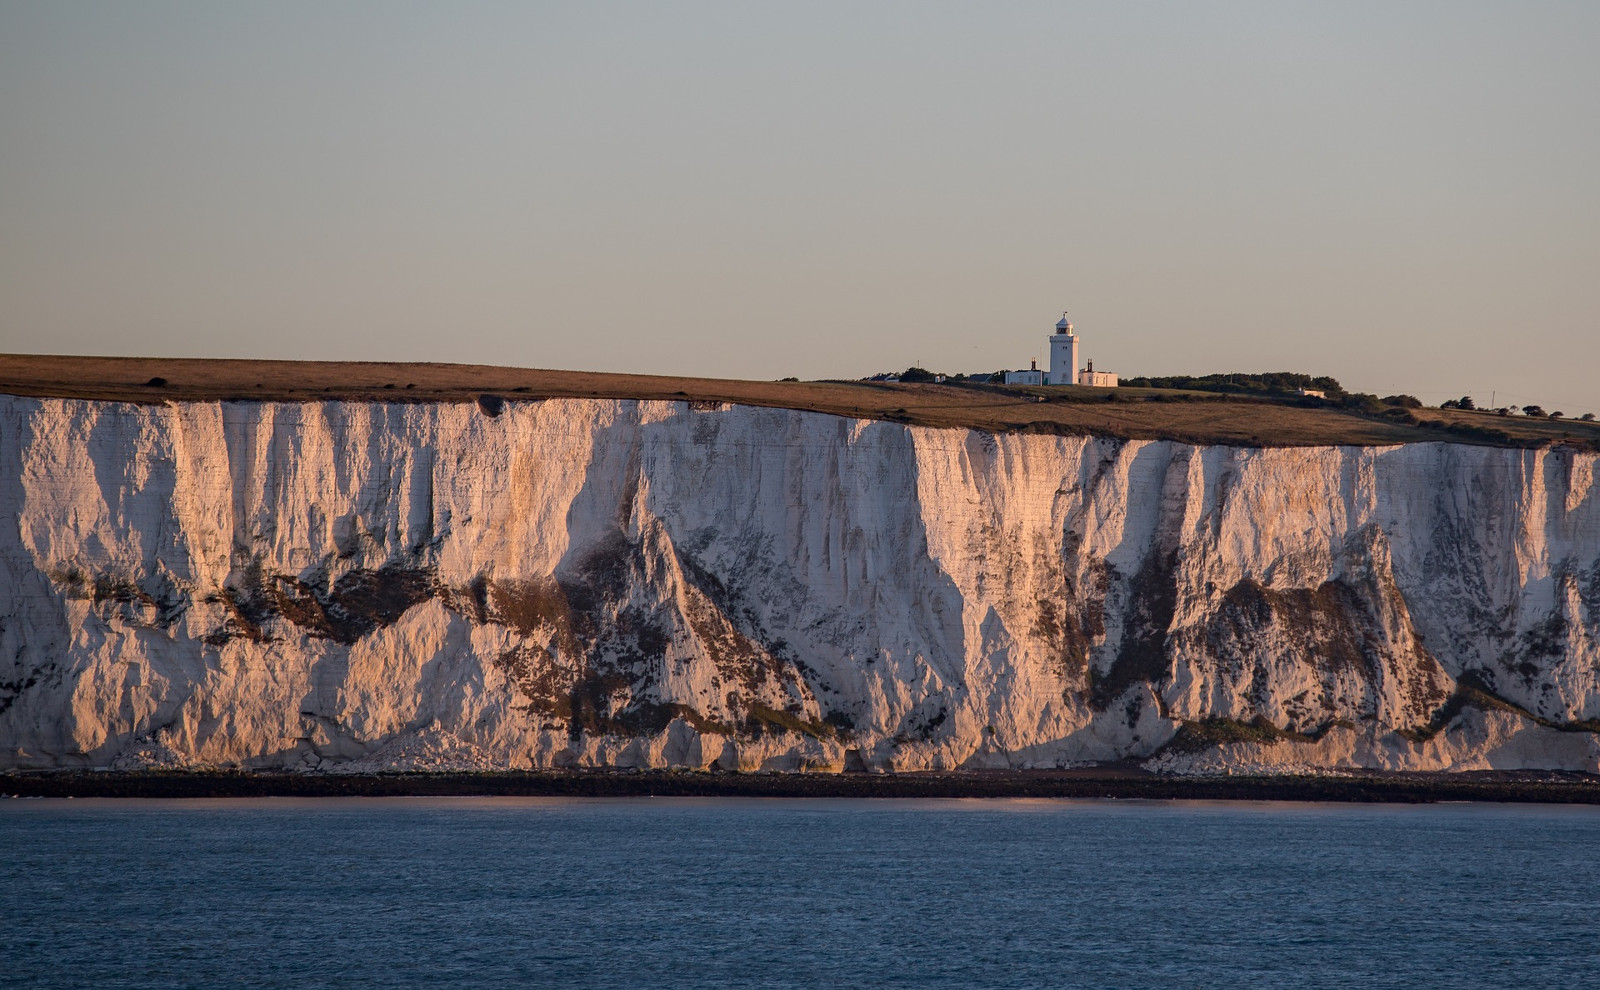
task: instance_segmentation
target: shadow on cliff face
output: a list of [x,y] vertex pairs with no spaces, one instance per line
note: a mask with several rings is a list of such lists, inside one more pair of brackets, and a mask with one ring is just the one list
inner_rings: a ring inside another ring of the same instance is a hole
[[[1176,555],[1169,554],[1149,557],[1129,586],[1129,600],[1122,649],[1107,673],[1095,679],[1090,697],[1097,709],[1103,711],[1136,681],[1158,684],[1170,677],[1179,652],[1203,665],[1203,675],[1244,700],[1247,719],[1264,720],[1268,712],[1282,708],[1289,716],[1286,731],[1314,733],[1334,721],[1391,717],[1401,725],[1422,725],[1449,696],[1454,683],[1430,654],[1417,643],[1397,641],[1375,609],[1379,589],[1362,591],[1341,580],[1327,581],[1315,588],[1271,589],[1247,578],[1228,589],[1202,627],[1170,631],[1179,594]],[[1287,700],[1272,696],[1275,668],[1314,670],[1319,688],[1314,697],[1305,692]],[[1394,712],[1380,711],[1386,694],[1400,707]],[[1409,622],[1402,602],[1392,620]]]
[[[930,507],[922,502],[924,489],[939,495],[939,474],[925,478],[923,444],[945,442],[892,422],[874,422],[858,427],[842,461],[865,505],[840,504],[837,508],[845,517],[871,521],[876,510],[898,528],[885,530],[879,552],[887,551],[873,587],[863,587],[854,601],[847,599],[839,610],[842,620],[859,623],[870,651],[886,658],[899,657],[899,669],[907,673],[898,687],[904,691],[903,708],[882,713],[887,733],[898,743],[932,741],[953,736],[958,722],[950,716],[969,707],[973,699],[967,682],[976,658],[967,654],[965,618],[969,603],[931,548],[928,520]],[[962,457],[979,463],[996,458],[997,446],[992,436],[978,435],[963,443]],[[906,479],[905,503],[889,501],[874,508],[869,500],[884,498],[883,478]],[[1051,603],[1041,603],[1033,616],[1009,616],[1010,621],[1048,626],[1055,616]],[[981,722],[993,717],[995,708],[1009,708],[1012,699],[992,696],[983,700],[993,707],[976,715]],[[856,691],[866,695],[882,690],[861,672]],[[1015,662],[1008,650],[983,658],[1008,667]],[[880,607],[881,601],[901,601],[912,606],[902,614]],[[996,681],[1013,680],[1014,669],[993,671]],[[890,678],[897,672],[878,667],[872,672]],[[889,689],[885,701],[898,692]]]
[[[1528,624],[1495,660],[1503,676],[1490,669],[1483,671],[1490,682],[1508,688],[1524,703],[1542,716],[1558,714],[1564,706],[1550,684],[1562,673],[1572,680],[1582,676],[1583,656],[1594,652],[1594,638],[1600,603],[1595,601],[1596,586],[1593,582],[1586,591],[1574,573],[1564,572],[1553,576],[1557,587],[1554,605],[1540,618]],[[1600,565],[1596,565],[1595,576],[1600,577]]]
[[587,734],[638,735],[661,730],[671,720],[641,709],[634,699],[653,669],[663,662],[671,633],[643,608],[631,604],[632,576],[640,550],[619,530],[610,532],[553,575],[474,583],[474,599],[482,602],[474,620],[505,625],[524,641],[498,655],[493,661],[523,697],[522,713],[563,721],[572,740]]
[[[1180,669],[1199,682],[1186,689],[1198,695],[1202,709],[1187,718],[1225,717],[1253,725],[1283,723],[1277,731],[1314,733],[1335,721],[1373,722],[1406,726],[1424,725],[1455,688],[1453,681],[1423,644],[1389,567],[1385,547],[1370,548],[1349,562],[1351,577],[1330,579],[1312,587],[1272,588],[1248,577],[1225,589],[1190,587],[1199,578],[1187,555],[1207,553],[1206,546],[1183,542],[1180,535],[1188,461],[1176,456],[1164,469],[1162,504],[1137,573],[1115,590],[1123,620],[1115,655],[1108,667],[1091,673],[1090,704],[1103,713],[1134,684],[1167,685]],[[1202,615],[1175,627],[1179,613],[1192,616],[1198,595]]]
[[[766,635],[750,608],[707,569],[659,533],[653,543],[628,535],[639,493],[641,425],[625,415],[617,423],[596,432],[583,486],[569,511],[569,532],[587,535],[604,519],[600,533],[575,543],[553,574],[501,579],[483,574],[463,587],[444,587],[430,567],[397,560],[375,570],[354,570],[330,581],[324,573],[299,576],[271,573],[257,559],[236,570],[223,590],[206,600],[225,609],[226,620],[201,638],[214,649],[237,637],[261,643],[290,634],[283,622],[302,635],[348,646],[398,621],[408,610],[435,597],[473,624],[503,626],[520,640],[490,659],[520,694],[511,707],[529,717],[563,722],[571,739],[587,735],[649,736],[662,732],[673,719],[682,719],[701,732],[726,735],[797,732],[818,738],[831,737],[850,722],[843,714],[826,720],[805,711],[816,704],[802,665],[791,657],[787,644]],[[725,701],[704,713],[689,705],[662,699],[664,664],[673,641],[692,645],[713,664],[728,692]],[[78,578],[82,597],[95,596],[97,605],[166,612],[133,584]],[[676,571],[682,586],[682,608],[658,587],[663,567]]]
[[1175,550],[1164,554],[1152,553],[1129,583],[1120,651],[1107,671],[1092,677],[1090,683],[1090,703],[1096,711],[1104,711],[1132,685],[1139,682],[1157,683],[1170,675],[1171,661],[1168,651],[1168,634],[1175,612],[1177,596],[1177,556]]
[[[1129,483],[1155,487],[1160,494],[1144,552],[1136,558],[1139,568],[1125,583],[1117,567],[1105,560],[1104,596],[1116,599],[1122,616],[1118,650],[1104,671],[1088,667],[1088,699],[1092,710],[1103,712],[1136,682],[1158,683],[1168,677],[1172,668],[1168,638],[1176,610],[1178,573],[1189,459],[1195,452],[1183,447],[1176,456],[1171,445],[1148,445],[1136,451],[1127,467]],[[1089,485],[1098,486],[1124,452],[1121,446],[1101,451]],[[1138,546],[1136,531],[1124,531],[1124,546]]]
[[[1267,687],[1274,679],[1266,671],[1266,663],[1315,671],[1320,683],[1321,696],[1288,705],[1291,721],[1303,730],[1335,720],[1388,718],[1401,726],[1422,724],[1447,699],[1454,684],[1435,660],[1419,643],[1396,640],[1378,610],[1389,609],[1391,622],[1410,623],[1403,600],[1376,587],[1359,589],[1344,580],[1327,581],[1316,588],[1270,589],[1246,579],[1228,590],[1205,628],[1205,649],[1218,671],[1256,682],[1252,700],[1260,709],[1268,706]],[[1387,692],[1399,706],[1397,711],[1381,711],[1381,697]],[[1349,697],[1351,685],[1361,694]]]
[[[528,717],[562,722],[574,742],[586,735],[653,736],[680,718],[700,732],[729,736],[784,731],[831,735],[835,727],[805,713],[805,702],[816,704],[798,666],[786,656],[785,644],[764,637],[722,582],[676,545],[648,513],[640,515],[641,451],[649,425],[638,422],[636,405],[625,403],[618,421],[595,432],[584,481],[568,512],[568,531],[575,540],[553,574],[495,580],[482,576],[455,598],[475,622],[504,625],[522,639],[492,660],[520,695],[513,707]],[[682,665],[708,659],[727,695],[702,709],[665,697],[667,664]]]
[[1316,588],[1271,589],[1247,578],[1227,590],[1206,629],[1207,645],[1212,657],[1247,663],[1253,645],[1268,629],[1282,632],[1282,638],[1304,648],[1309,662],[1329,673],[1350,672],[1370,682],[1380,675],[1377,659],[1365,631],[1374,624],[1369,609],[1353,588],[1342,580],[1327,581]]
[[1049,646],[1055,655],[1059,673],[1063,680],[1063,698],[1068,701],[1073,695],[1088,692],[1090,685],[1090,655],[1094,644],[1105,637],[1106,600],[1111,584],[1117,577],[1115,569],[1100,558],[1091,556],[1082,550],[1082,534],[1069,528],[1064,535],[1059,570],[1051,576],[1060,583],[1060,598],[1043,597],[1036,602],[1037,614],[1031,633]]

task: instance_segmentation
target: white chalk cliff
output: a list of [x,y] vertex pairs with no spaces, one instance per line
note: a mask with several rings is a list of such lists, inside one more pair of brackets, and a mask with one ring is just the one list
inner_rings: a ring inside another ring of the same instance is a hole
[[1600,769],[1600,497],[1594,453],[1443,444],[1267,449],[919,428],[780,409],[601,399],[439,404],[192,402],[145,405],[0,396],[0,768],[232,765],[334,769],[714,765],[727,769],[1049,767],[1132,758],[1175,771],[1325,767]]

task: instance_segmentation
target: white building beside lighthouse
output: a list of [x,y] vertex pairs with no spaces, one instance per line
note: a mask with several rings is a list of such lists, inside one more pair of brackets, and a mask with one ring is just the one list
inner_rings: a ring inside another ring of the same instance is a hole
[[1078,375],[1078,384],[1086,386],[1101,387],[1119,387],[1119,377],[1116,373],[1102,372],[1095,372],[1092,359],[1090,358],[1085,369],[1081,370]]
[[1030,369],[1025,371],[1009,371],[1005,373],[1004,383],[1008,385],[1043,385],[1048,383],[1045,372],[1038,368],[1037,359],[1030,361]]
[[1049,372],[1046,384],[1053,385],[1073,385],[1078,383],[1078,351],[1079,341],[1064,311],[1062,318],[1056,325],[1056,333],[1049,336],[1050,350]]

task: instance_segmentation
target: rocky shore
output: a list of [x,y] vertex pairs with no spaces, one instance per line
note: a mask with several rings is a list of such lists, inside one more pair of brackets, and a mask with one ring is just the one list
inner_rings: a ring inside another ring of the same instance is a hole
[[149,771],[128,773],[71,771],[14,772],[0,776],[0,797],[144,798],[482,796],[633,797],[1036,798],[1295,801],[1406,803],[1462,801],[1600,804],[1600,775],[1553,771],[1405,772],[1291,776],[1178,776],[1154,774],[1127,767],[1114,766],[1070,770],[926,772],[892,774],[734,773],[610,770],[346,774],[222,771]]

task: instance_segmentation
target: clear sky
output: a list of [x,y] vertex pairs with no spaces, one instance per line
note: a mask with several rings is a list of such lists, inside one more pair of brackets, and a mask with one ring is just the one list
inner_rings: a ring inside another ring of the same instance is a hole
[[414,3],[0,2],[0,351],[191,356],[429,360],[752,378],[854,377],[911,365],[965,372],[1024,366],[1067,308],[1098,368],[1128,375],[1283,370],[1335,375],[1352,389],[1509,402],[1600,413],[1600,2],[930,3]]

